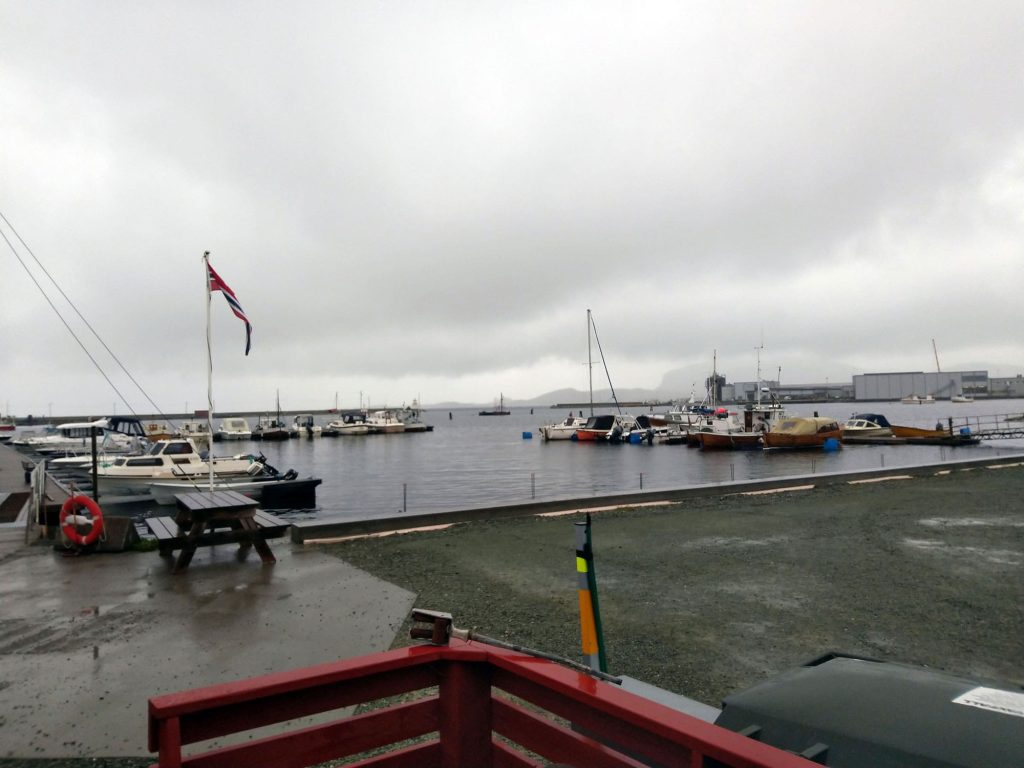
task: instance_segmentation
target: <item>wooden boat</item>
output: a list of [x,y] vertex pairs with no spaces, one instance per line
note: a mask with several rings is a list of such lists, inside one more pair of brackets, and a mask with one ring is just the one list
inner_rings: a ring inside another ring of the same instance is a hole
[[765,449],[777,449],[784,448],[793,449],[810,448],[821,449],[831,438],[838,447],[842,434],[842,430],[837,421],[826,417],[789,417],[762,435]]
[[498,402],[492,410],[481,410],[479,413],[480,416],[499,416],[510,415],[510,410],[504,407],[503,398],[503,393],[501,393]]
[[738,450],[753,450],[762,448],[762,432],[724,432],[706,431],[696,433],[700,447],[705,450],[717,449]]
[[935,429],[929,428],[922,428],[910,426],[891,425],[891,431],[894,436],[904,438],[917,438],[936,439],[950,436],[950,431],[937,425]]

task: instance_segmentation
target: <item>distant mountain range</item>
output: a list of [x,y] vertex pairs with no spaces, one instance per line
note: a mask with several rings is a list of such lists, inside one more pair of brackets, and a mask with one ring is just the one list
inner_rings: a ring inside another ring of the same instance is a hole
[[[590,392],[566,388],[545,393],[529,399],[512,400],[506,397],[503,404],[507,407],[548,407],[560,403],[587,403],[590,398]],[[614,391],[619,402],[654,401],[671,399],[654,390],[633,388]],[[494,404],[445,402],[433,404],[427,404],[423,407],[428,410],[439,410],[443,409],[489,407]],[[594,402],[610,402],[612,398],[610,388],[595,389],[593,395]]]

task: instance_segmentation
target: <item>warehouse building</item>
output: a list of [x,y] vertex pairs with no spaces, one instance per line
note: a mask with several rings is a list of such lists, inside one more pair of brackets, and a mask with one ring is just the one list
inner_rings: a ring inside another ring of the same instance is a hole
[[855,400],[896,400],[913,395],[924,396],[930,395],[937,399],[947,399],[955,395],[962,394],[974,397],[989,397],[989,382],[988,371],[949,371],[947,372],[907,372],[860,374],[853,377],[853,392]]

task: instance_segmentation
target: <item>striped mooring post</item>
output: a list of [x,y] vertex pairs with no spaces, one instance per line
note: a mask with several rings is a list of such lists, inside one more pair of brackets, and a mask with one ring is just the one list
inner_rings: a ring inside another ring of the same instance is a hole
[[591,534],[591,518],[588,512],[584,523],[574,523],[576,530],[576,556],[582,651],[585,662],[593,669],[608,672],[600,616]]

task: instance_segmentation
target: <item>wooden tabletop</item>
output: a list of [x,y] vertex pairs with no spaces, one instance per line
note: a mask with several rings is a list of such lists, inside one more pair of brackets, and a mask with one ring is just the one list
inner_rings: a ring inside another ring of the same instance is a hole
[[259,502],[234,491],[205,491],[201,492],[189,492],[176,494],[177,508],[182,511],[190,513],[219,511],[225,512],[249,510],[259,506]]

